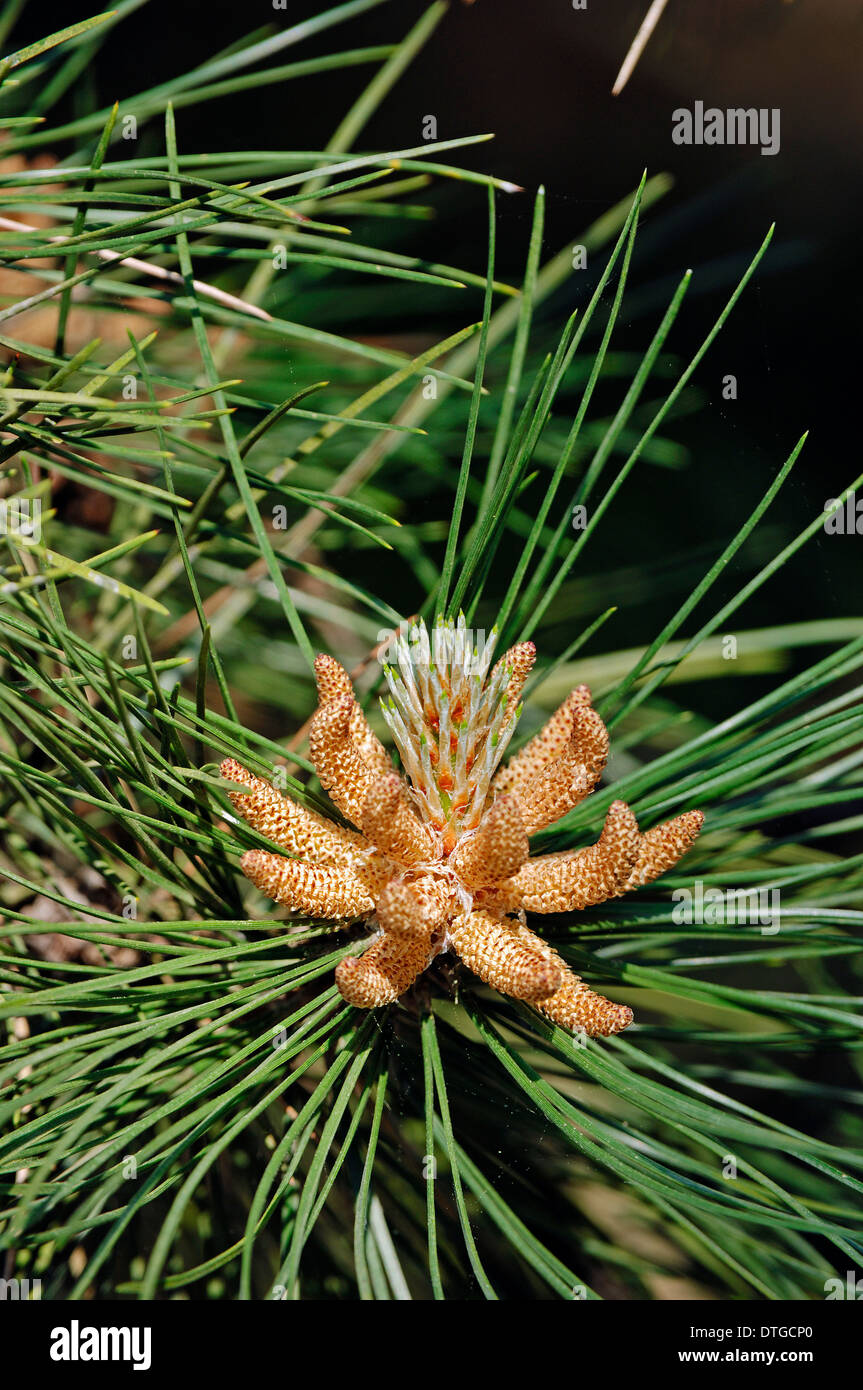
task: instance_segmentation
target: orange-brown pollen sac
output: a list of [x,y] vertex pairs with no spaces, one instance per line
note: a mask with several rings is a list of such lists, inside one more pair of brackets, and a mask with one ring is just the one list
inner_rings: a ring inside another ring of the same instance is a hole
[[521,693],[536,657],[533,643],[519,643],[491,666],[496,634],[475,642],[462,617],[427,628],[420,621],[394,642],[385,671],[389,692],[381,708],[400,758],[400,773],[370,727],[356,699],[348,673],[329,655],[315,660],[319,704],[310,726],[310,755],[321,785],[353,829],[310,811],[230,759],[222,764],[222,775],[240,787],[228,793],[236,812],[284,853],[255,849],[242,855],[244,874],[267,896],[303,915],[346,924],[361,917],[375,929],[363,951],[339,962],[335,977],[344,1000],[361,1009],[391,1004],[407,991],[440,951],[451,950],[481,979],[500,992],[528,1003],[559,1026],[594,1037],[617,1033],[632,1021],[632,1011],[593,992],[550,945],[526,925],[526,915],[581,911],[648,883],[675,865],[699,834],[703,813],[691,810],[642,834],[632,811],[623,801],[613,801],[595,845],[531,858],[529,837],[560,820],[596,788],[608,756],[608,733],[584,685],[574,690],[536,735],[501,767],[520,712]]

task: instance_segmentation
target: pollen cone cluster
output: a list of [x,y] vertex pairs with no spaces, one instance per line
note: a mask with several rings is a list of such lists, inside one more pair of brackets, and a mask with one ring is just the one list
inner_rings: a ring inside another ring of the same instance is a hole
[[344,1000],[362,1009],[397,1001],[441,951],[452,950],[472,972],[501,993],[525,1001],[564,1028],[600,1037],[619,1032],[632,1021],[632,1011],[593,992],[549,944],[526,925],[526,915],[582,911],[646,884],[676,864],[697,837],[704,816],[689,811],[642,834],[632,811],[623,801],[612,802],[595,845],[531,857],[528,837],[553,824],[591,793],[599,781],[608,753],[608,733],[584,685],[573,691],[536,736],[500,766],[520,714],[520,694],[535,659],[533,643],[521,643],[491,665],[494,637],[477,644],[461,619],[427,629],[419,623],[394,644],[393,663],[385,668],[389,692],[381,707],[400,757],[401,775],[365,719],[345,670],[329,655],[316,658],[319,705],[310,725],[311,757],[321,785],[353,829],[303,807],[232,760],[222,763],[222,775],[242,788],[229,792],[235,811],[283,852],[250,850],[241,859],[245,875],[270,898],[306,916],[342,922],[365,919],[374,931],[362,954],[343,959],[335,973]]

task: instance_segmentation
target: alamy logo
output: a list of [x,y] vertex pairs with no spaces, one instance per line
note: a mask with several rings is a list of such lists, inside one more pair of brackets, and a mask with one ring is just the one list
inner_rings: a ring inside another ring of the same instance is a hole
[[672,114],[672,141],[679,145],[758,145],[762,155],[776,155],[780,147],[780,108],[705,108],[704,101],[695,101],[694,109],[678,108]]
[[78,1320],[72,1320],[69,1327],[55,1327],[51,1333],[50,1358],[55,1361],[124,1361],[133,1363],[133,1370],[148,1370],[151,1365],[151,1328],[145,1328],[80,1326]]
[[824,1283],[825,1298],[829,1300],[845,1300],[858,1301],[863,1300],[863,1278],[857,1277],[855,1271],[848,1271],[844,1281],[838,1277],[829,1278]]
[[434,628],[430,633],[423,628],[412,627],[406,637],[400,638],[399,633],[391,629],[383,629],[378,632],[376,650],[382,664],[394,663],[405,657],[415,669],[427,671],[435,667],[441,669],[450,664],[455,669],[467,675],[484,673],[492,654],[497,634],[468,628],[456,629],[452,631]]
[[676,925],[755,925],[760,927],[762,935],[776,934],[780,929],[781,921],[780,891],[776,889],[723,889],[696,879],[692,888],[673,889],[671,896],[675,904],[672,910],[672,919]]
[[38,543],[41,538],[41,500],[37,498],[31,499],[20,497],[13,497],[8,499],[0,499],[0,534],[13,537],[25,543]]
[[827,500],[824,506],[824,532],[830,535],[863,535],[863,497],[858,501],[856,494],[853,490],[847,496],[844,501],[840,498],[832,498]]
[[21,1301],[37,1300],[41,1299],[41,1279],[0,1278],[0,1301],[12,1300]]

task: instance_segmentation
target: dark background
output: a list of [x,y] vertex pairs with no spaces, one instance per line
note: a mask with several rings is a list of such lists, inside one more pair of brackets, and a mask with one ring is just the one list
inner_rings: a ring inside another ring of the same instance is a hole
[[[623,565],[648,535],[656,555],[728,539],[806,428],[812,432],[797,467],[769,516],[786,541],[861,471],[859,440],[861,157],[863,150],[863,2],[846,0],[672,0],[622,96],[611,96],[613,80],[647,7],[649,0],[590,0],[582,12],[564,0],[480,0],[455,4],[360,139],[359,148],[397,148],[421,143],[423,116],[436,115],[439,139],[491,130],[496,140],[450,156],[520,183],[526,194],[500,197],[498,274],[518,279],[524,264],[533,190],[542,181],[548,190],[547,255],[574,241],[593,219],[634,189],[643,169],[671,172],[675,189],[644,217],[621,325],[628,350],[643,350],[682,271],[691,265],[696,275],[667,347],[682,362],[697,347],[773,220],[778,230],[766,259],[697,375],[706,405],[668,431],[690,447],[693,462],[684,473],[644,467],[627,484],[614,526],[602,528],[606,553],[589,548],[590,570]],[[269,0],[229,3],[153,0],[112,33],[86,79],[97,86],[101,102],[133,94],[212,56],[252,29],[287,27],[323,8],[317,0],[274,11]],[[371,71],[364,67],[272,87],[177,112],[182,148],[322,147]],[[852,614],[857,610],[863,536],[818,537],[745,609],[745,625]],[[707,105],[781,108],[781,149],[773,158],[752,147],[679,147],[671,141],[672,111],[701,99]],[[485,206],[483,189],[449,184],[439,195],[439,221],[415,227],[413,250],[458,265],[485,270]],[[410,0],[394,0],[281,53],[276,62],[400,38],[427,6]],[[398,291],[382,283],[369,331],[400,333]],[[18,41],[46,30],[46,8],[28,9],[15,35]],[[572,305],[562,297],[542,311],[549,323],[561,324]],[[719,389],[726,372],[738,377],[738,401],[723,402]],[[68,24],[91,10],[77,2],[52,8]],[[467,321],[461,307],[451,323],[422,324],[442,331]]]

